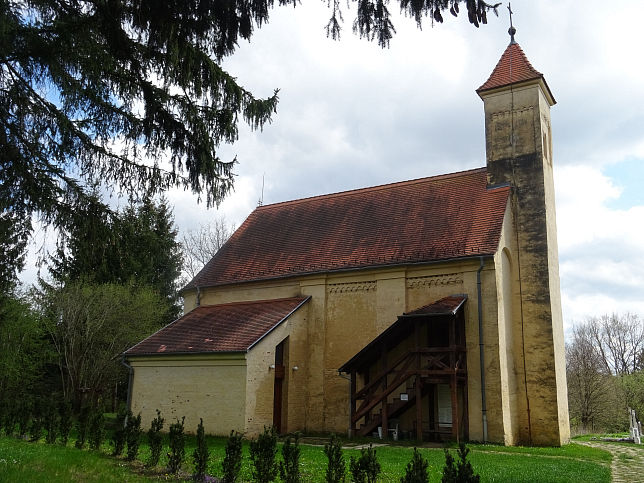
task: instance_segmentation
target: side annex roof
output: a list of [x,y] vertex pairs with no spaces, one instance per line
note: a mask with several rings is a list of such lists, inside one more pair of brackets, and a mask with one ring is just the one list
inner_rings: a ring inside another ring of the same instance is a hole
[[191,311],[127,350],[124,355],[128,357],[133,356],[172,354],[192,354],[238,352],[246,352],[283,322],[308,301],[310,297],[306,297],[230,303],[197,307]]

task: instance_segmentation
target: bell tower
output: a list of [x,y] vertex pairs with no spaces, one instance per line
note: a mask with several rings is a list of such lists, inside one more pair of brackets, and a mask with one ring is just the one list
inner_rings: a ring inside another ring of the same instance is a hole
[[488,188],[506,184],[512,187],[511,205],[514,222],[516,252],[513,256],[513,314],[512,318],[514,358],[518,419],[517,438],[522,443],[540,445],[559,445],[568,441],[570,436],[568,413],[563,327],[561,306],[553,176],[553,159],[550,108],[556,103],[543,75],[534,69],[514,37],[516,30],[512,26],[509,31],[511,40],[489,78],[476,92],[484,102],[485,120],[487,175]]

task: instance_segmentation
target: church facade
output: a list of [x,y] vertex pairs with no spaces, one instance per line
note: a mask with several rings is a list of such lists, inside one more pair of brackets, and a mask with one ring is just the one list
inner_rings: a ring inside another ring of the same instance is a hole
[[542,74],[534,69],[520,47],[512,40],[489,78],[477,91],[484,104],[487,163],[484,168],[258,207],[184,290],[185,315],[124,353],[132,369],[131,409],[149,422],[159,409],[167,420],[185,416],[188,429],[203,419],[208,433],[227,434],[234,429],[252,437],[271,424],[281,432],[330,432],[427,440],[464,439],[512,444],[559,445],[569,441],[569,429],[554,198],[550,109],[556,102]]

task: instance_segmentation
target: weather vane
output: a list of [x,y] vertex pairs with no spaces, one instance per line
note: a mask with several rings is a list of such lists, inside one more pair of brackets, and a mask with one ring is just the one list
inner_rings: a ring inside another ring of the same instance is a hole
[[511,7],[511,3],[509,2],[507,7],[509,11],[510,23],[510,27],[508,31],[508,34],[509,32],[511,38],[511,42],[509,43],[513,44],[516,43],[514,37],[516,30],[513,26],[512,17],[513,11],[512,13]]

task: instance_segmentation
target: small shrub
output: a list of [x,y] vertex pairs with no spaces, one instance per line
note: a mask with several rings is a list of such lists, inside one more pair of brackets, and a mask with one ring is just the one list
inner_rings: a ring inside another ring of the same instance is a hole
[[22,403],[19,407],[17,420],[18,418],[19,433],[22,437],[26,436],[29,426],[31,416],[32,406],[29,400],[25,398]]
[[57,412],[55,403],[53,400],[49,400],[46,409],[44,421],[46,432],[47,430],[46,439],[46,443],[50,444],[54,444],[56,441],[58,436],[59,422],[59,416]]
[[231,431],[230,435],[227,441],[225,449],[225,455],[222,466],[223,472],[223,483],[234,483],[237,481],[242,465],[242,436],[238,433]]
[[126,425],[127,461],[133,461],[137,458],[142,431],[141,428],[141,414],[139,413],[136,417],[132,416],[129,417]]
[[105,430],[105,422],[103,414],[101,410],[97,410],[92,413],[90,418],[89,429],[89,442],[91,450],[98,450],[103,442]]
[[170,447],[169,460],[169,472],[172,474],[176,474],[179,470],[184,460],[185,454],[185,442],[184,425],[185,417],[181,417],[183,418],[170,425],[169,432],[169,443]]
[[274,481],[277,476],[278,470],[278,466],[276,461],[277,449],[277,436],[273,427],[268,428],[264,426],[264,430],[255,441],[251,441],[250,446],[250,454],[252,465],[251,469],[253,480],[260,483],[268,483]]
[[324,453],[326,454],[328,461],[326,472],[326,477],[325,481],[328,483],[341,483],[345,481],[346,473],[346,465],[342,453],[342,441],[334,434],[332,434],[329,443],[324,445]]
[[369,448],[361,450],[361,455],[357,460],[351,457],[350,462],[350,471],[353,481],[357,483],[375,483],[379,474],[381,471],[381,466],[377,459],[376,452],[370,443]]
[[300,483],[302,479],[299,468],[300,451],[299,442],[299,434],[296,434],[292,444],[289,436],[282,447],[282,455],[283,461],[280,462],[279,469],[281,479],[286,483]]
[[406,469],[405,476],[400,479],[401,483],[429,483],[428,470],[428,463],[416,448],[414,448],[412,459],[407,465]]
[[71,406],[69,402],[63,399],[59,406],[59,424],[60,438],[63,445],[67,445],[69,437],[72,427],[73,423],[72,410]]
[[4,433],[9,436],[13,435],[15,428],[17,417],[17,411],[15,405],[9,399],[5,399],[3,403],[3,412],[2,419],[0,422],[0,430],[4,430]]
[[153,467],[158,464],[162,448],[162,437],[161,430],[163,429],[164,421],[159,410],[157,408],[157,417],[152,420],[150,429],[148,431],[148,440],[150,448],[150,457],[148,461],[148,466]]
[[34,406],[34,413],[32,417],[30,429],[30,441],[35,442],[40,440],[42,436],[43,427],[43,423],[42,406],[38,401]]
[[121,407],[117,413],[116,422],[116,426],[112,438],[112,442],[114,447],[112,455],[115,456],[120,456],[122,453],[126,443],[127,430],[126,426],[127,422],[132,416],[131,412],[124,407]]
[[201,482],[205,481],[207,467],[209,455],[203,424],[203,419],[200,418],[200,422],[197,429],[196,438],[197,446],[193,452],[194,472],[194,479]]
[[77,422],[77,439],[75,443],[75,447],[79,449],[83,449],[87,440],[88,432],[89,428],[90,410],[89,406],[85,406],[81,408],[81,410]]
[[466,460],[470,450],[466,447],[464,443],[460,443],[458,452],[459,460],[457,463],[446,448],[445,451],[444,449],[446,462],[443,470],[442,483],[478,483],[480,480],[480,476],[475,474],[470,462]]
[[0,400],[0,432],[4,431],[6,432],[7,435],[11,434],[14,430],[5,431],[6,426],[8,426],[7,422],[9,418],[12,411],[8,400],[3,397]]

